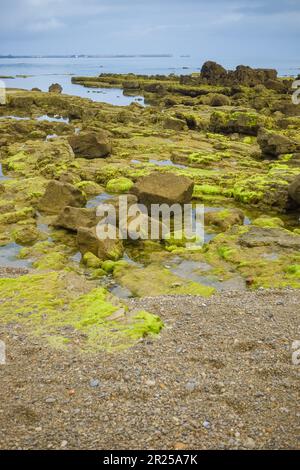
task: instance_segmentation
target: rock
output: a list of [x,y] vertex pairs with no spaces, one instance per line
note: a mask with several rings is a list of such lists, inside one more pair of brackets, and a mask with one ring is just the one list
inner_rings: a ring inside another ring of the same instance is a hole
[[90,386],[94,388],[99,386],[100,385],[100,381],[97,379],[91,379],[90,382]]
[[239,243],[240,245],[252,248],[252,247],[269,246],[278,246],[284,248],[291,248],[296,250],[300,248],[300,236],[293,233],[287,230],[279,228],[267,228],[257,227],[251,226],[247,232],[243,234],[239,237]]
[[51,93],[61,94],[63,90],[62,86],[60,84],[56,83],[55,83],[51,85],[50,84],[48,91]]
[[[123,256],[124,248],[122,242],[117,238],[113,238],[99,239],[95,228],[91,228],[79,227],[77,234],[77,243],[80,251],[83,255],[88,252],[92,253],[100,259],[104,260],[106,259],[117,260]],[[111,229],[114,234],[115,227],[108,225],[108,229]],[[117,236],[117,230],[116,233]]]
[[122,82],[122,87],[123,89],[132,90],[136,90],[140,89],[140,83],[137,81],[129,80]]
[[193,181],[186,177],[176,175],[172,173],[166,173],[162,174],[158,173],[151,173],[150,175],[140,178],[136,183],[132,189],[132,193],[136,195],[139,201],[149,207],[152,204],[160,204],[164,203],[169,204],[177,203],[182,204],[189,203],[192,197],[194,184]]
[[120,203],[122,208],[122,204],[127,215],[127,211],[132,204],[137,204],[138,200],[136,196],[132,194],[127,194],[125,195],[118,196],[108,199],[108,200],[101,203],[97,206],[98,213],[102,215],[106,211],[105,207],[108,205],[112,205],[114,207],[115,213],[115,221],[110,219],[108,216],[107,219],[110,223],[115,224],[116,222],[117,226],[119,226],[120,210]]
[[132,187],[134,183],[128,178],[124,177],[120,177],[118,178],[114,178],[108,181],[107,185],[106,186],[106,190],[111,193],[125,193],[129,191]]
[[22,227],[15,229],[12,233],[13,238],[16,243],[22,245],[30,244],[31,243],[35,241],[36,241],[39,236],[39,233],[35,226],[29,225]]
[[182,131],[187,129],[186,121],[179,119],[171,117],[168,117],[164,119],[163,123],[163,127],[166,129],[170,129],[176,131]]
[[225,231],[234,225],[242,225],[245,217],[243,211],[239,209],[225,209],[220,211],[216,211],[206,212],[204,216],[205,224],[209,225],[213,225],[222,231]]
[[252,450],[256,448],[256,444],[254,440],[250,437],[247,437],[244,442],[244,446],[247,448]]
[[102,267],[102,262],[98,257],[93,254],[89,252],[88,252],[83,255],[83,259],[82,260],[85,265],[89,268],[97,269]]
[[282,154],[287,154],[296,152],[300,150],[300,143],[292,140],[287,136],[274,133],[263,128],[258,131],[257,141],[261,149],[263,155],[269,155],[273,157],[277,157]]
[[209,421],[205,420],[202,424],[205,429],[210,429],[211,427],[211,425]]
[[286,84],[280,81],[276,80],[268,79],[265,83],[265,87],[269,89],[271,89],[279,93],[285,93],[287,90]]
[[51,397],[48,398],[44,401],[48,404],[51,404],[56,402],[56,399]]
[[62,209],[62,210],[55,221],[53,223],[54,226],[64,228],[68,230],[75,231],[80,227],[84,227],[88,228],[93,227],[97,225],[98,218],[96,216],[96,208],[83,208],[67,206]]
[[213,61],[207,61],[202,65],[201,72],[201,77],[207,79],[209,82],[214,83],[227,76],[227,72],[225,68],[219,64]]
[[[133,241],[142,239],[147,240],[147,239],[156,240],[162,240],[169,233],[170,229],[165,225],[161,222],[155,218],[149,217],[145,214],[140,214],[135,217],[129,217],[127,220],[127,228],[125,221],[119,220],[119,227],[123,235],[123,238],[128,238],[129,241]],[[138,234],[140,238],[136,238]]]
[[261,118],[258,113],[250,112],[226,112],[217,110],[213,112],[210,118],[210,122],[209,127],[212,132],[228,134],[237,133],[256,136],[261,125]]
[[164,94],[166,91],[166,87],[161,83],[147,83],[144,85],[144,89],[146,92],[153,93]]
[[107,134],[103,131],[91,132],[81,133],[78,135],[73,135],[68,138],[68,141],[76,155],[89,159],[107,157],[111,152],[111,145],[107,138]]
[[205,101],[205,105],[206,104],[213,107],[226,106],[230,106],[231,102],[229,97],[225,95],[217,93],[213,93],[208,95]]
[[64,183],[54,180],[49,182],[44,194],[40,200],[38,205],[38,209],[49,214],[56,214],[60,213],[65,206],[80,207],[84,206],[86,203],[86,198],[79,189],[68,183]]
[[291,199],[299,205],[300,205],[300,174],[299,174],[290,185],[288,189],[288,193]]
[[186,383],[185,387],[187,391],[192,392],[197,388],[197,383],[195,379],[191,379]]

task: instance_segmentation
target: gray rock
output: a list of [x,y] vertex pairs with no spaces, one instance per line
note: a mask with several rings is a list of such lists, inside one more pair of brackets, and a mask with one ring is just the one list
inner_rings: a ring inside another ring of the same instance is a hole
[[97,387],[101,386],[100,385],[100,381],[97,379],[91,379],[90,382],[90,386],[94,388]]

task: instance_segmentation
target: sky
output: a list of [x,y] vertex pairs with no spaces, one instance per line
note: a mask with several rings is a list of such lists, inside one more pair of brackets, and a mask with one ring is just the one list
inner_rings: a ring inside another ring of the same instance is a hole
[[213,58],[217,60],[223,57],[234,59],[239,56],[248,59],[260,58],[277,59],[298,59],[300,39],[300,0],[126,0],[1,0],[0,54],[28,55],[39,54],[159,54],[169,53],[177,55],[184,54],[199,55]]

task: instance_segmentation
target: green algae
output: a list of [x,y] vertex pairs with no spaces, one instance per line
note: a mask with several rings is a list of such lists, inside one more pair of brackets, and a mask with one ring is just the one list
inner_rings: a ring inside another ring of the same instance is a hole
[[88,350],[109,350],[122,349],[133,345],[135,341],[149,334],[151,335],[159,333],[163,325],[162,321],[155,315],[142,311],[131,314],[126,306],[122,304],[102,287],[95,288],[86,293],[87,287],[79,277],[63,272],[50,272],[46,274],[25,275],[15,279],[0,279],[0,298],[1,302],[0,313],[0,323],[12,323],[16,322],[23,325],[30,333],[47,338],[51,345],[59,348],[72,342],[76,333],[80,335],[81,341],[80,348]]
[[120,267],[114,270],[114,276],[121,285],[127,288],[136,296],[141,297],[145,296],[170,295],[188,295],[199,295],[204,297],[208,297],[214,293],[215,289],[204,285],[181,278],[170,272],[169,270],[158,265],[152,264],[143,268],[129,266],[125,267]]
[[254,220],[253,220],[252,224],[259,227],[266,228],[273,228],[284,227],[284,223],[280,218],[276,217],[270,217],[262,216],[258,218]]
[[130,191],[133,185],[133,181],[128,178],[124,177],[119,177],[121,178],[116,178],[109,180],[106,186],[106,190],[109,192],[114,193],[124,193]]
[[96,256],[92,253],[88,252],[84,254],[82,258],[83,263],[89,268],[101,268],[103,262]]

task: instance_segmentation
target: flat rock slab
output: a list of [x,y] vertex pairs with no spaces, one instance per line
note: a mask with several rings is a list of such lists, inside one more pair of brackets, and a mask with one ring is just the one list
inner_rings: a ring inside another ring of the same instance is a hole
[[277,228],[269,228],[251,227],[247,232],[240,236],[239,240],[239,244],[243,246],[249,247],[270,246],[279,246],[283,248],[290,248],[295,249],[300,248],[300,236],[286,230]]

